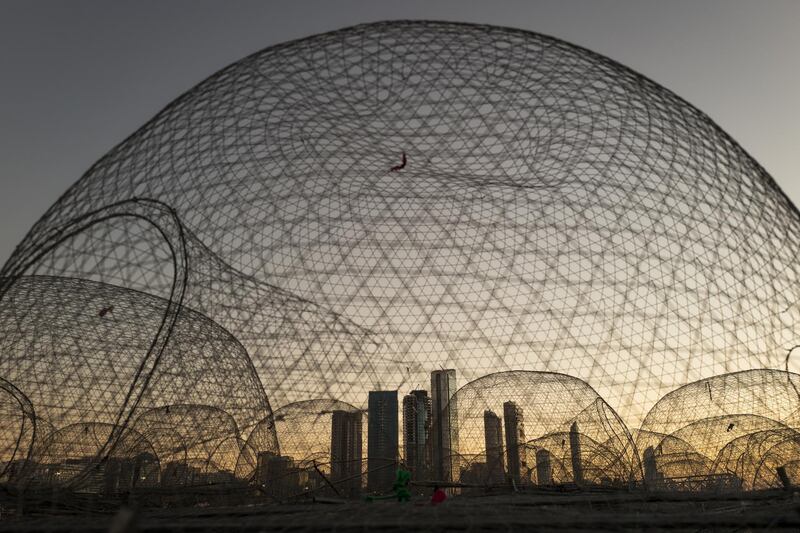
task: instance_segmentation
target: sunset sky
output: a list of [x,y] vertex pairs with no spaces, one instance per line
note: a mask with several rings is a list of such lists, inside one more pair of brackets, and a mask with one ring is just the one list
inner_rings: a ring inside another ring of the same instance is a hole
[[800,202],[800,182],[795,174],[798,163],[800,70],[798,66],[800,3],[789,0],[764,3],[729,0],[705,1],[616,1],[454,2],[404,1],[283,2],[241,1],[235,3],[204,1],[139,2],[133,3],[75,0],[70,2],[4,1],[0,27],[0,178],[4,192],[0,197],[0,254],[5,260],[33,223],[95,161],[180,94],[214,72],[252,52],[277,43],[359,23],[389,19],[437,19],[511,26],[550,34],[608,56],[654,79],[707,113],[767,169],[795,203]]

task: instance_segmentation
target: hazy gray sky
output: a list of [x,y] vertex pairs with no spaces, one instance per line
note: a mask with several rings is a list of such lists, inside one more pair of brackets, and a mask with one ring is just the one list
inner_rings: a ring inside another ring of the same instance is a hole
[[522,28],[549,34],[602,53],[646,75],[680,95],[711,116],[772,174],[794,202],[800,205],[800,182],[797,175],[800,146],[800,0],[710,0],[470,1],[256,1],[160,0],[119,2],[94,0],[0,1],[0,264],[4,261],[37,218],[97,159],[183,92],[217,70],[257,50],[284,41],[360,23],[388,19],[431,19],[487,23]]

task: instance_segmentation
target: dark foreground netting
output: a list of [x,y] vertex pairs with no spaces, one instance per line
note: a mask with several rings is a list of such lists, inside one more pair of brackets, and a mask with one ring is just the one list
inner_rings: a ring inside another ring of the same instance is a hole
[[190,503],[220,503],[202,495],[221,487],[234,499],[346,498],[392,486],[392,472],[365,476],[365,470],[394,469],[400,455],[422,487],[442,482],[465,489],[549,490],[555,487],[711,491],[765,489],[790,485],[797,477],[799,408],[793,347],[798,326],[798,212],[763,168],[705,115],[661,86],[607,58],[548,36],[490,26],[408,21],[362,25],[272,47],[237,61],[186,92],[93,165],[34,225],[0,271],[0,482],[16,491],[60,491],[123,498],[145,492],[162,504],[170,494],[201,494]]

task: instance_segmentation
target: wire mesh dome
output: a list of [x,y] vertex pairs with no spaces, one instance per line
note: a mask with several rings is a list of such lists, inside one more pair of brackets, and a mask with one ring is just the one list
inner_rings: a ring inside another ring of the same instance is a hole
[[647,415],[637,436],[637,446],[643,457],[645,476],[657,484],[690,477],[707,478],[694,488],[703,488],[721,482],[748,490],[776,486],[778,482],[775,470],[759,470],[761,464],[768,460],[767,456],[772,444],[782,444],[776,456],[781,458],[794,449],[792,443],[798,427],[800,408],[800,375],[776,370],[752,370],[721,375],[686,385],[663,397]]
[[[0,272],[0,328],[19,340],[0,349],[0,373],[38,404],[34,383],[71,383],[63,401],[82,420],[99,412],[121,428],[142,409],[145,396],[174,395],[167,385],[149,394],[181,317],[197,312],[240,342],[264,388],[258,421],[269,416],[269,406],[328,396],[363,408],[370,388],[410,390],[440,366],[455,368],[466,382],[493,372],[515,369],[561,372],[584,380],[635,426],[650,405],[671,388],[718,373],[781,364],[798,324],[798,212],[765,171],[705,115],[659,85],[606,58],[548,36],[504,28],[435,22],[387,22],[358,26],[268,48],[230,65],[186,92],[93,165],[34,225]],[[101,328],[89,320],[110,307],[101,296],[108,286],[124,288],[146,303],[157,297],[164,303],[148,316],[115,328],[102,325],[102,335],[111,345],[134,334],[152,340],[127,355],[139,371],[123,376],[101,364],[77,347],[59,353],[48,366],[18,364],[49,348],[36,344],[47,306],[17,314],[14,302],[32,305],[45,275],[64,284],[83,284],[77,294],[59,300],[76,320],[63,326],[75,337]],[[184,380],[181,365],[163,379]],[[229,374],[209,369],[212,380]]]
[[742,488],[746,490],[758,490],[782,487],[782,483],[777,472],[778,467],[783,467],[788,478],[795,483],[800,479],[800,433],[793,429],[784,427],[779,427],[774,429],[752,432],[741,436],[729,442],[718,454],[713,467],[714,474],[729,474],[740,480]]
[[[27,276],[18,280],[6,294],[0,312],[3,323],[24,326],[5,331],[0,340],[0,348],[4,355],[0,361],[0,373],[14,376],[35,409],[39,437],[46,438],[43,421],[54,431],[77,424],[99,424],[114,428],[103,450],[110,451],[130,421],[125,418],[171,403],[209,402],[231,419],[233,426],[251,427],[270,410],[261,383],[244,348],[231,334],[204,316],[184,308],[176,317],[157,364],[150,372],[133,409],[130,394],[142,372],[142,358],[157,338],[169,300],[118,286],[84,279],[47,276]],[[188,424],[183,439],[207,439],[206,425]],[[10,432],[14,416],[5,425]],[[172,425],[174,416],[163,422]]]
[[658,434],[670,435],[703,420],[713,420],[746,415],[755,420],[768,420],[784,424],[790,427],[800,427],[800,375],[778,370],[758,369],[720,375],[688,384],[666,395],[656,403],[647,415],[641,426],[642,431]]
[[587,384],[579,379],[561,374],[529,371],[510,371],[489,375],[469,383],[458,390],[451,400],[451,410],[457,413],[458,443],[456,469],[474,480],[494,483],[513,480],[516,485],[525,484],[581,483],[598,484],[616,481],[626,483],[641,479],[641,469],[631,434],[615,411]]

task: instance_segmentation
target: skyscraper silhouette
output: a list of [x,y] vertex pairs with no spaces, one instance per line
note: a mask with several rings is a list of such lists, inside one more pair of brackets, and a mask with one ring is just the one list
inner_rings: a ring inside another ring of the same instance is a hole
[[583,482],[583,476],[582,459],[580,437],[577,421],[571,424],[569,435],[572,469],[574,482],[580,486]]
[[454,395],[457,389],[455,369],[444,369],[431,372],[431,393],[433,418],[432,447],[433,451],[432,456],[434,471],[434,478],[439,481],[450,482],[454,481],[455,457],[458,451],[458,434],[457,405]]
[[398,410],[397,391],[369,391],[368,414],[368,490],[373,491],[387,491],[391,486],[395,476],[398,454]]
[[332,412],[331,433],[331,480],[341,494],[351,497],[358,496],[361,489],[362,452],[362,413],[357,411],[353,412],[340,410]]
[[504,414],[508,475],[514,483],[518,485],[528,480],[523,478],[523,473],[522,469],[526,466],[525,451],[525,443],[524,418],[522,409],[514,402],[508,401],[503,404]]
[[502,426],[500,417],[490,410],[484,410],[484,430],[485,448],[487,472],[487,480],[491,483],[503,483],[505,476],[503,465],[503,443]]
[[430,479],[431,457],[430,438],[432,415],[431,399],[425,390],[415,390],[403,398],[403,406],[404,447],[406,467],[412,472],[412,479]]
[[552,484],[552,458],[550,453],[547,449],[541,448],[536,451],[535,457],[536,459],[536,464],[537,484],[541,486]]

